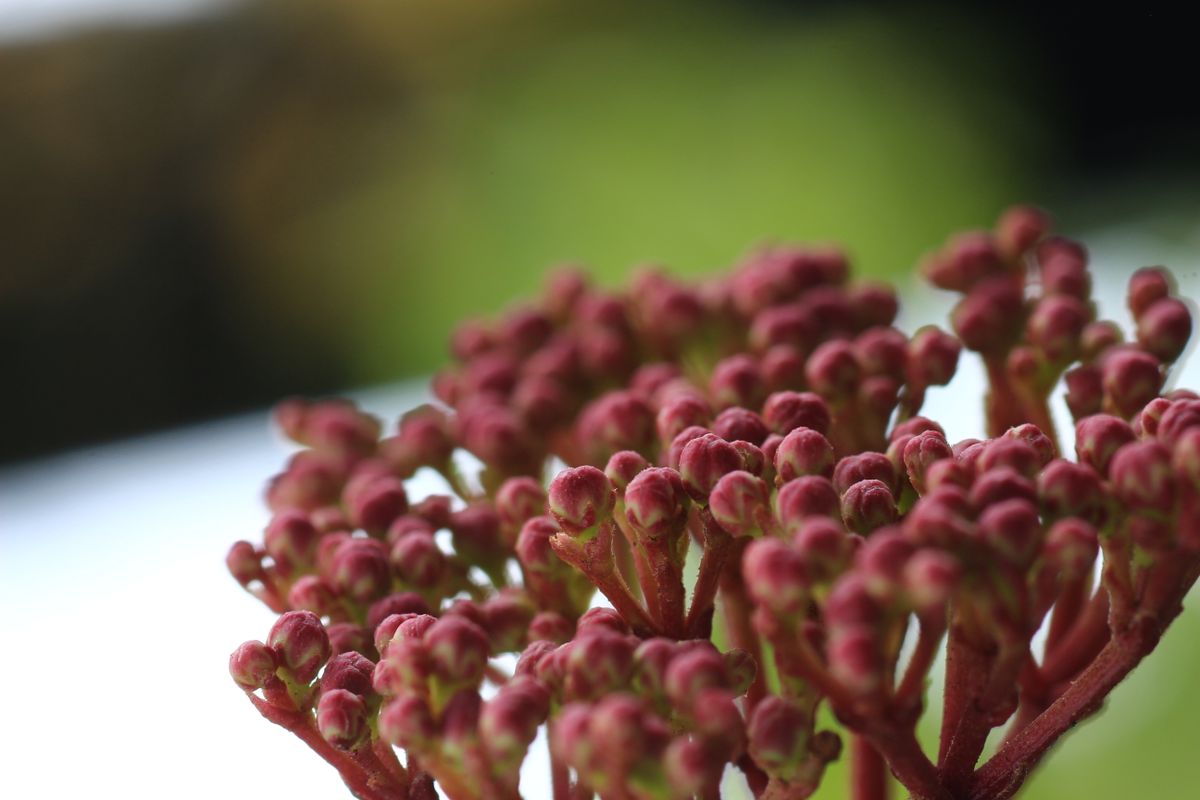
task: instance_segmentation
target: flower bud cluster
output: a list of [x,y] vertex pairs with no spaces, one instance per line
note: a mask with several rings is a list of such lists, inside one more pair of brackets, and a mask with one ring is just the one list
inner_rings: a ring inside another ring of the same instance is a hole
[[[520,769],[540,729],[548,732],[554,796],[664,800],[718,796],[726,768],[740,769],[756,797],[808,797],[842,749],[840,736],[815,722],[827,706],[850,737],[855,785],[894,776],[916,797],[1008,798],[1057,737],[1097,708],[1115,681],[1152,650],[1200,571],[1200,397],[1182,389],[1162,394],[1167,370],[1185,351],[1192,320],[1165,269],[1139,269],[1128,286],[1136,333],[1128,343],[1115,323],[1096,320],[1084,247],[1056,236],[1042,213],[1016,207],[990,231],[956,236],[921,268],[933,285],[962,294],[948,333],[930,325],[907,335],[896,328],[897,298],[888,287],[850,280],[846,258],[832,249],[775,247],[751,254],[729,274],[691,284],[645,269],[622,291],[601,290],[571,269],[552,275],[538,303],[458,328],[450,345],[455,364],[433,380],[438,402],[406,413],[393,433],[346,401],[286,401],[275,412],[280,430],[301,447],[266,489],[272,516],[259,543],[236,542],[226,562],[236,580],[281,615],[264,642],[245,642],[230,658],[230,674],[264,716],[294,732],[338,769],[352,792],[371,799],[431,797],[432,781],[453,800],[520,797]],[[928,391],[953,379],[962,345],[981,354],[988,372],[987,438],[950,442],[941,424],[919,414]],[[914,736],[932,666],[944,641],[948,654],[942,735],[936,760],[925,755]],[[1047,406],[1061,377],[1076,424],[1074,460],[1062,454]],[[422,468],[442,474],[451,493],[413,501],[404,483]],[[978,765],[989,731],[1011,720],[1010,736],[991,763]],[[514,675],[505,675],[496,657],[520,653]],[[481,469],[467,475],[461,450],[475,455]],[[885,796],[886,785],[865,786],[856,797]],[[568,465],[542,483],[556,459]]]

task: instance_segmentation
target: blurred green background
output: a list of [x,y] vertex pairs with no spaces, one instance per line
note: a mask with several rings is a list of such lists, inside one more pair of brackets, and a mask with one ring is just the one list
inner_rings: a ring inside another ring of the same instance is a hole
[[[1054,210],[1067,231],[1081,233],[1133,221],[1163,238],[1195,236],[1200,213],[1200,118],[1189,29],[1150,3],[1111,19],[1017,1],[988,11],[937,3],[555,2],[548,0],[265,0],[223,4],[170,22],[91,25],[8,37],[0,24],[0,417],[7,421],[0,462],[263,405],[286,393],[321,393],[426,374],[443,361],[446,333],[463,316],[491,313],[536,290],[547,267],[566,261],[586,263],[602,282],[617,283],[636,265],[657,261],[687,275],[713,271],[763,240],[832,240],[848,247],[861,273],[904,281],[917,258],[957,228],[987,225],[1012,201],[1034,201]],[[1165,650],[1117,694],[1111,720],[1084,728],[1029,788],[1031,798],[1200,797],[1200,760],[1186,756],[1200,719],[1200,697],[1190,690],[1200,662],[1200,619],[1188,612],[1167,637]],[[822,797],[841,797],[837,773]]]

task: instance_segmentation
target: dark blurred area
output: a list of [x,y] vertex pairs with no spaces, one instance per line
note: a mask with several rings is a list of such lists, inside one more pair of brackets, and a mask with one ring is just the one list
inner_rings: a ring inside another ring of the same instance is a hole
[[0,52],[0,413],[7,422],[0,462],[263,405],[285,394],[316,394],[427,373],[441,361],[446,333],[464,315],[489,313],[535,290],[548,265],[580,259],[610,283],[652,258],[691,273],[717,269],[763,238],[831,240],[845,242],[866,274],[903,277],[918,255],[957,228],[988,224],[1007,203],[1029,199],[1054,209],[1068,230],[1094,228],[1137,216],[1200,219],[1200,125],[1195,48],[1189,26],[1144,4],[1110,17],[1021,2],[970,13],[961,5],[784,2],[562,3],[539,0],[273,1],[243,3],[170,24],[100,27],[3,44]]

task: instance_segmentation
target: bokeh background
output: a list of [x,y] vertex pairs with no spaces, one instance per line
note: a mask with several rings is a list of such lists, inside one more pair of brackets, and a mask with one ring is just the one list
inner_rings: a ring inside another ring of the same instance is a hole
[[[443,361],[445,336],[457,319],[496,311],[537,288],[547,267],[566,261],[585,263],[605,283],[618,283],[636,264],[662,263],[685,275],[713,271],[764,240],[832,240],[848,247],[861,273],[906,282],[913,263],[953,230],[987,225],[1012,201],[1032,201],[1054,210],[1064,230],[1100,244],[1114,286],[1135,266],[1170,258],[1183,286],[1200,290],[1200,111],[1193,29],[1150,2],[1109,17],[1018,1],[982,11],[963,4],[892,2],[455,0],[0,0],[0,420],[0,481],[14,481],[63,451],[263,407],[281,395],[328,393],[426,375]],[[1108,725],[1086,727],[1032,784],[1029,798],[1188,798],[1200,795],[1200,760],[1190,756],[1200,720],[1200,619],[1189,613],[1120,700]],[[16,537],[0,512],[0,546]],[[836,774],[822,797],[840,797]],[[929,293],[909,284],[915,303]]]

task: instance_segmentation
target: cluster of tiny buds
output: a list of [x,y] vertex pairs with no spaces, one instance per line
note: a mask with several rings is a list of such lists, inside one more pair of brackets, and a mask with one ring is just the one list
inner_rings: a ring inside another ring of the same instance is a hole
[[[236,542],[226,561],[237,582],[281,615],[264,642],[245,642],[230,658],[230,674],[264,716],[291,731],[332,764],[359,798],[433,798],[435,784],[453,800],[519,799],[522,765],[541,728],[548,730],[554,800],[594,796],[649,800],[717,797],[728,768],[738,769],[757,798],[808,798],[851,735],[856,799],[874,800],[888,769],[916,798],[995,800],[1009,797],[1055,739],[1096,707],[1111,688],[1114,662],[1131,669],[1155,644],[1200,571],[1200,397],[1164,387],[1191,334],[1191,316],[1163,268],[1139,269],[1128,285],[1136,341],[1096,316],[1084,247],[1049,234],[1049,219],[1035,210],[1017,207],[988,231],[957,236],[922,265],[933,285],[964,295],[952,314],[953,335],[930,325],[907,335],[894,326],[897,298],[887,286],[851,282],[845,257],[833,249],[772,248],[752,254],[729,275],[688,284],[647,269],[621,294],[594,288],[575,270],[553,274],[539,303],[492,323],[468,322],[452,338],[455,365],[433,381],[438,402],[407,413],[393,431],[345,400],[287,401],[276,410],[277,426],[300,447],[266,489],[271,516],[260,543]],[[952,381],[963,346],[982,355],[989,379],[986,438],[949,442],[942,426],[919,413],[929,390]],[[914,738],[931,668],[944,639],[949,651],[941,750],[930,760]],[[1061,453],[1047,400],[1061,378],[1076,425],[1074,460]],[[404,483],[422,469],[440,474],[449,492],[413,501]],[[991,763],[977,766],[990,730],[1012,720],[1009,739]],[[822,705],[831,709],[843,733],[817,725]]]

